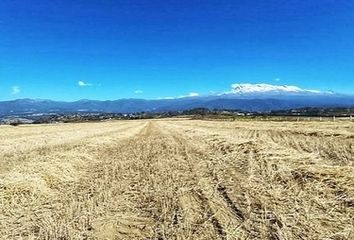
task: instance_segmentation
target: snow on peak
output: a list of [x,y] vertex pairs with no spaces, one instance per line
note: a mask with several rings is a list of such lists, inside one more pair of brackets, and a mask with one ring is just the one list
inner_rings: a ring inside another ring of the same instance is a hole
[[321,93],[320,91],[303,89],[296,86],[280,85],[273,85],[261,83],[262,84],[251,84],[245,83],[247,84],[233,84],[231,85],[232,89],[230,93],[235,94],[251,94],[272,93],[289,93],[293,94],[300,93],[312,93],[316,94]]

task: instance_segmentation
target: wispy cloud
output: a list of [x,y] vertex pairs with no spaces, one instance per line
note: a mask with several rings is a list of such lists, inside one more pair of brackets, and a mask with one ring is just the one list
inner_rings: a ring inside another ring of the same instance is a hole
[[81,87],[88,87],[93,86],[93,84],[85,82],[81,80],[79,82],[78,80],[78,85]]
[[141,90],[135,90],[134,93],[137,94],[142,94],[144,92]]
[[187,95],[190,97],[195,97],[199,96],[199,93],[195,92],[191,92]]
[[175,97],[171,97],[171,96],[159,98],[157,99],[167,99],[165,100],[176,99],[190,97],[196,97],[200,96],[200,94],[196,92],[191,92],[186,95],[182,95]]
[[191,92],[186,95],[182,95],[175,98],[178,98],[193,97],[197,97],[201,95],[200,94],[196,92]]
[[12,95],[16,95],[20,93],[21,92],[21,88],[18,86],[12,86],[11,89],[11,93]]

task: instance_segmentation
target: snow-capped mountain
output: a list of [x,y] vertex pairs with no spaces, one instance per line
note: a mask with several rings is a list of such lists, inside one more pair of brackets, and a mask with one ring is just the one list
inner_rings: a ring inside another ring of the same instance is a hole
[[273,85],[261,83],[262,84],[240,84],[236,83],[231,85],[232,91],[229,93],[242,95],[253,94],[320,94],[324,92],[322,92],[317,90],[313,90],[303,89],[299,87],[295,86],[281,85]]
[[0,102],[0,115],[9,115],[25,113],[62,112],[79,112],[84,110],[88,112],[113,112],[128,113],[145,111],[158,112],[185,110],[195,108],[226,109],[235,109],[249,111],[256,111],[261,112],[275,110],[281,110],[306,107],[354,107],[354,95],[348,95],[304,89],[296,86],[285,86],[265,84],[233,84],[230,90],[219,94],[201,95],[195,93],[188,95],[174,98],[149,100],[143,99],[121,99],[109,101],[85,100],[81,100],[74,102],[63,102],[47,100],[43,100],[21,99],[17,100]]

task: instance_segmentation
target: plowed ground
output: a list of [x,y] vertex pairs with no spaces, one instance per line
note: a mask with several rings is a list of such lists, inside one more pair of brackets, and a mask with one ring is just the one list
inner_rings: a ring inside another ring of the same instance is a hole
[[269,122],[228,122],[185,120],[157,120],[153,121],[125,121],[98,123],[5,127],[0,128],[0,239],[354,239],[354,123],[311,122],[307,123]]

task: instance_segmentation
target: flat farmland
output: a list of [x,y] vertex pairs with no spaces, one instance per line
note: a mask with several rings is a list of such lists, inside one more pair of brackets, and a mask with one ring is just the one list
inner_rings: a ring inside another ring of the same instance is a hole
[[0,126],[0,239],[209,239],[354,239],[354,122],[319,122],[211,121],[178,119],[158,120],[116,121],[96,123],[42,125]]

